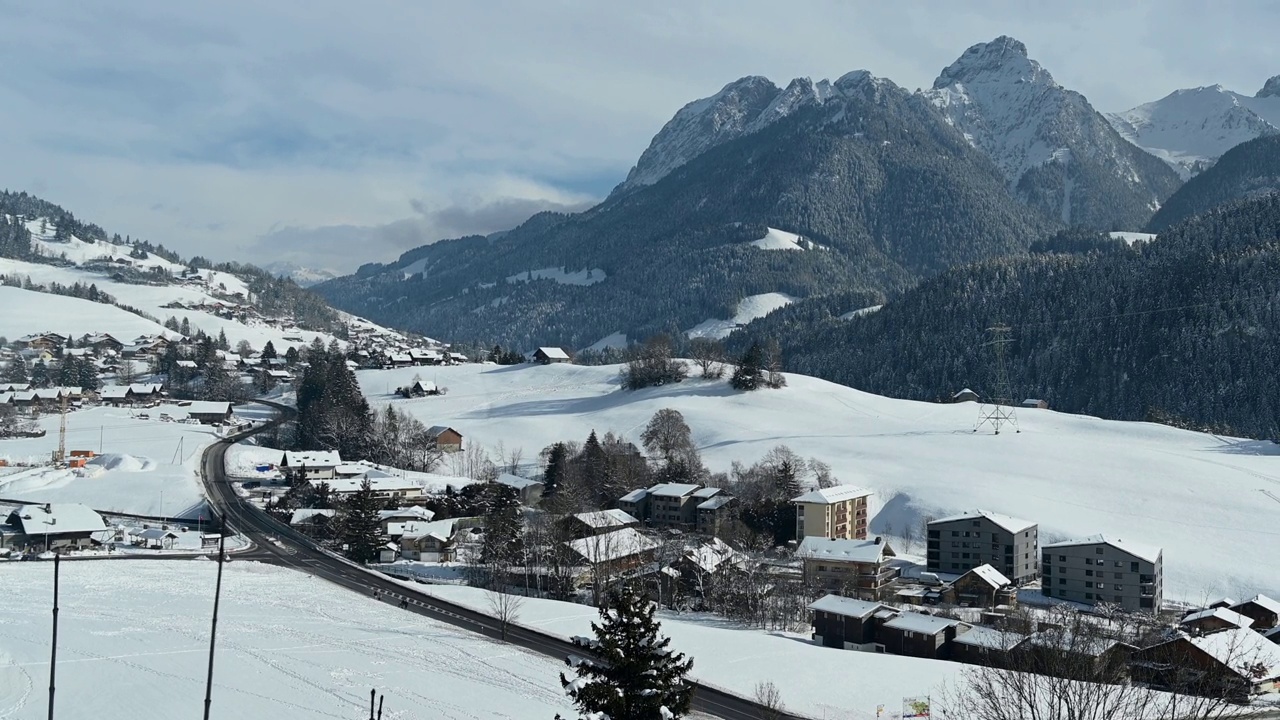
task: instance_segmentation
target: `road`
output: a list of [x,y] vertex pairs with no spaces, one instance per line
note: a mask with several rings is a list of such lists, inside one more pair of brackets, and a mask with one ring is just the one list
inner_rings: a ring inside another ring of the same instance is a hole
[[[225,473],[225,454],[234,443],[292,418],[293,408],[257,400],[280,413],[274,421],[220,441],[207,449],[203,459],[202,474],[208,500],[217,512],[227,518],[229,525],[254,543],[255,550],[236,554],[236,559],[252,559],[275,564],[307,573],[349,590],[370,596],[376,591],[384,601],[398,605],[402,599],[407,601],[409,611],[497,640],[503,638],[497,619],[460,606],[440,600],[320,549],[310,539],[271,517],[239,495]],[[776,713],[743,698],[696,682],[692,710],[728,720],[800,720],[794,716]],[[561,660],[582,651],[564,640],[523,628],[507,626],[506,642]]]

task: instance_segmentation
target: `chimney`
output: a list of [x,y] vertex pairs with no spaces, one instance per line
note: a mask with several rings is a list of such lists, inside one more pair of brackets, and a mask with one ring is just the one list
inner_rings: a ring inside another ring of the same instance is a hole
[[44,512],[47,514],[51,514],[51,505],[50,503],[46,503],[44,507]]
[[882,542],[882,537],[880,536],[876,536],[874,542],[876,545],[880,545]]

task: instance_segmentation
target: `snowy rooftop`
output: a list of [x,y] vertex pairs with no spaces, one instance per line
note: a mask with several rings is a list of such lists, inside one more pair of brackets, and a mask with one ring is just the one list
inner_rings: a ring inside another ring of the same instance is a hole
[[1247,604],[1254,604],[1280,616],[1280,602],[1268,596],[1262,594],[1258,594],[1248,600],[1238,603],[1231,603],[1232,608],[1235,609]]
[[290,525],[296,525],[318,516],[330,517],[331,518],[336,515],[336,511],[332,509],[318,509],[309,508],[305,509],[295,509],[290,519]]
[[418,521],[412,521],[404,523],[397,528],[397,524],[391,524],[388,529],[388,533],[392,535],[400,535],[406,539],[412,539],[428,537],[444,542],[452,538],[455,533],[456,519],[445,519],[428,522]]
[[954,642],[967,645],[991,649],[1005,650],[1010,649],[1024,638],[1021,635],[984,626],[973,626],[970,630],[956,636]]
[[820,611],[848,617],[866,618],[881,610],[887,609],[887,606],[877,603],[854,599],[832,594],[828,594],[808,605],[809,610]]
[[646,537],[632,528],[626,528],[598,535],[564,543],[591,564],[623,558],[653,549],[658,545],[655,541]]
[[336,467],[342,463],[340,455],[337,451],[285,451],[282,464],[288,467],[300,467],[304,466],[313,467]]
[[550,359],[560,359],[567,360],[570,358],[565,351],[558,347],[541,347],[537,349],[546,357]]
[[930,521],[930,525],[985,518],[1010,533],[1018,533],[1036,527],[1036,523],[984,510],[973,511],[950,516],[938,520]]
[[894,554],[884,541],[864,540],[833,539],[822,537],[806,537],[800,545],[796,553],[800,558],[867,563],[874,563],[882,561],[886,553],[891,556]]
[[704,501],[697,506],[697,510],[717,510],[733,502],[734,497],[726,495],[720,495]]
[[935,635],[949,627],[963,625],[962,621],[950,618],[939,617],[911,612],[901,614],[885,623],[883,627],[912,632],[917,632],[929,635]]
[[832,487],[814,490],[792,499],[791,502],[796,503],[830,504],[872,495],[875,491],[852,485],[840,485]]
[[640,489],[632,490],[620,498],[620,502],[634,503],[639,502],[648,496],[650,490],[642,488]]
[[23,505],[14,510],[9,516],[8,523],[21,528],[26,535],[33,535],[96,532],[107,529],[103,520],[97,512],[82,504],[60,504]]
[[1065,541],[1042,546],[1045,549],[1105,544],[1142,560],[1154,563],[1161,557],[1161,548],[1156,546],[1142,544],[1125,541],[1118,538],[1114,538],[1101,534],[1080,539]]
[[327,483],[333,492],[342,494],[358,492],[366,480],[370,483],[372,490],[376,492],[388,492],[402,490],[422,490],[422,484],[402,477],[382,473],[376,470],[369,470],[365,475],[353,477],[338,477],[323,481]]
[[434,519],[435,515],[433,511],[417,506],[411,506],[411,507],[392,510],[384,510],[379,512],[379,520],[390,520],[394,519],[405,520],[415,520],[430,521]]
[[652,487],[648,490],[651,495],[663,497],[682,497],[690,495],[698,490],[701,486],[694,484],[672,483],[664,483]]
[[1012,582],[995,568],[989,564],[984,564],[973,569],[966,574],[971,573],[979,577],[994,588],[998,589],[1012,585]]
[[1188,615],[1181,620],[1181,624],[1185,625],[1213,617],[1241,628],[1250,628],[1253,623],[1252,619],[1230,609],[1224,608],[1211,608]]
[[231,403],[227,402],[203,401],[193,401],[187,408],[188,414],[193,415],[197,414],[220,415],[230,414],[231,410]]
[[578,513],[572,517],[592,528],[617,527],[638,524],[639,520],[631,515],[619,509],[610,509],[601,511]]
[[703,487],[693,493],[693,497],[706,499],[714,497],[722,492],[721,488],[709,487]]
[[[1252,680],[1280,677],[1280,646],[1271,642],[1260,633],[1241,628],[1222,631],[1188,639],[1192,644],[1241,675],[1248,677]],[[1262,675],[1254,675],[1251,671],[1254,667],[1262,670]]]
[[541,484],[539,481],[508,473],[503,473],[496,478],[496,482],[518,489],[522,489]]

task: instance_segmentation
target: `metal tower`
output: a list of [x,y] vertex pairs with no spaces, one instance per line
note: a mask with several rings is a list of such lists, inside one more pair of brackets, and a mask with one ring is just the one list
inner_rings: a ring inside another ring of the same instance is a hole
[[67,398],[65,391],[61,391],[61,397],[59,443],[54,459],[55,464],[62,466],[66,461],[66,431],[67,409]]
[[1016,432],[1021,433],[1017,421],[1015,407],[1009,380],[1005,357],[1007,346],[1014,342],[1011,336],[1011,328],[1002,324],[987,328],[987,333],[990,339],[981,346],[993,348],[995,356],[995,380],[994,393],[980,405],[979,416],[974,428],[974,432],[989,424],[997,435],[1005,425],[1012,425]]

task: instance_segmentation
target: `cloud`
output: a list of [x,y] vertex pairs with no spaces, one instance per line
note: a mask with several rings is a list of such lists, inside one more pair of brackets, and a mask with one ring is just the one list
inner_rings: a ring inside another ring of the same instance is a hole
[[475,3],[314,0],[303,5],[232,0],[211,4],[132,0],[127,3],[24,3],[8,8],[0,28],[0,66],[15,69],[0,76],[0,136],[6,141],[0,186],[35,191],[114,232],[147,238],[190,254],[265,262],[359,236],[363,242],[341,247],[344,264],[386,259],[413,243],[501,228],[538,207],[571,207],[611,190],[674,110],[746,74],[766,75],[782,86],[794,76],[831,77],[865,68],[909,88],[924,87],[968,46],[1006,33],[1021,39],[1062,84],[1083,91],[1099,110],[1118,110],[1158,98],[1177,88],[1216,83],[1251,94],[1280,69],[1280,47],[1270,36],[1280,24],[1280,9],[1262,2],[1212,4],[1199,0],[1074,5],[987,0],[958,4],[729,1],[600,4],[577,0],[532,4],[510,0]]
[[576,212],[594,205],[594,200],[563,201],[550,199],[501,197],[489,200],[474,199],[469,203],[433,207],[422,199],[413,199],[410,204],[416,215],[376,226],[345,225],[314,227],[283,227],[275,229],[259,238],[251,254],[276,258],[305,267],[351,272],[360,264],[392,260],[406,250],[445,239],[475,235],[485,235],[514,228],[539,211]]

